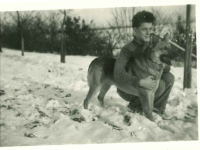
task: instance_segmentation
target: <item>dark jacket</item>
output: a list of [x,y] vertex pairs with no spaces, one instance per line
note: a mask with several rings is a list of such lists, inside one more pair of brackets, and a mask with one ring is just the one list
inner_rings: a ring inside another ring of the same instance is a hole
[[[114,69],[114,77],[117,82],[120,82],[128,84],[133,86],[136,88],[137,88],[140,80],[141,79],[137,77],[132,75],[127,72],[126,68],[128,61],[133,60],[137,58],[141,55],[144,55],[145,50],[148,46],[148,41],[147,43],[143,43],[135,39],[134,40],[127,44],[122,48],[118,58],[117,58]],[[169,72],[170,70],[170,66],[166,65],[163,72]]]

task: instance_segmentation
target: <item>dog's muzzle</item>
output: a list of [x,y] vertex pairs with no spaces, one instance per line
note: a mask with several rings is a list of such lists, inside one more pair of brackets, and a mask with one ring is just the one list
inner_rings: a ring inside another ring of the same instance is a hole
[[172,62],[170,61],[174,60],[180,56],[180,54],[174,50],[173,52],[169,52],[171,53],[167,55],[165,54],[161,55],[160,58],[161,61],[169,65],[172,65]]

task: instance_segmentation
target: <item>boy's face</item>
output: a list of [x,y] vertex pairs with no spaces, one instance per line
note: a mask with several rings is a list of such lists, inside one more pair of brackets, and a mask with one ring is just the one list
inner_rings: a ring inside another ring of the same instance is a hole
[[137,39],[142,41],[145,42],[149,42],[150,40],[150,35],[153,31],[153,29],[152,31],[153,27],[152,23],[141,23],[140,27],[136,28],[134,28],[135,32],[135,35]]

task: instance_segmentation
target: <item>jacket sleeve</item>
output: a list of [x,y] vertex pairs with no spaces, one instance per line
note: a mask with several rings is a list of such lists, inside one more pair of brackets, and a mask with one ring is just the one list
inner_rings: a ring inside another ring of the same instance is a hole
[[132,53],[129,49],[125,48],[122,48],[122,49],[119,56],[116,61],[114,69],[114,77],[117,82],[120,83],[128,84],[134,86],[136,88],[138,88],[139,82],[140,79],[137,77],[130,74],[126,71],[126,65],[130,58],[133,54]]

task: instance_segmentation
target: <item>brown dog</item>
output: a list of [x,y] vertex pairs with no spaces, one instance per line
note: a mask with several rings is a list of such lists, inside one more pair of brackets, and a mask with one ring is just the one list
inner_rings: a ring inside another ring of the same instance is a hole
[[[149,46],[146,51],[145,55],[142,55],[136,59],[131,61],[127,65],[127,72],[142,79],[148,76],[154,76],[157,84],[152,90],[148,90],[144,88],[140,87],[137,89],[133,90],[133,95],[139,96],[141,101],[144,113],[147,118],[154,121],[153,115],[152,114],[154,106],[153,107],[154,100],[154,96],[159,84],[160,79],[164,69],[165,65],[161,60],[166,60],[165,62],[171,63],[168,61],[178,57],[178,53],[174,52],[171,48],[169,41],[169,36],[167,33],[163,39],[156,35],[152,34]],[[123,85],[115,81],[113,73],[114,72],[115,58],[95,58],[91,63],[88,70],[88,74],[87,78],[89,86],[89,91],[85,100],[84,101],[84,108],[87,109],[90,101],[100,90],[99,96],[98,94],[98,99],[102,106],[104,106],[104,97],[107,92],[111,86],[111,85],[115,85],[118,89],[124,90],[122,87]]]

